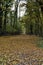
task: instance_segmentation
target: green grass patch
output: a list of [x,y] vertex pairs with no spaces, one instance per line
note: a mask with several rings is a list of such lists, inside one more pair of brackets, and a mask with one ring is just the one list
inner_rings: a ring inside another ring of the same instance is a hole
[[43,48],[43,38],[39,38],[41,39],[37,40],[37,45],[38,47]]

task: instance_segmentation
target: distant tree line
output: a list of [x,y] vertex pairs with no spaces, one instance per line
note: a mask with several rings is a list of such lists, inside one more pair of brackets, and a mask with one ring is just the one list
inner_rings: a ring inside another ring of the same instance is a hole
[[[7,34],[22,34],[24,31],[24,34],[31,34],[43,36],[43,0],[26,0],[27,4],[22,5],[21,7],[24,7],[22,6],[26,5],[26,11],[24,16],[19,18],[18,19],[17,13],[18,15],[18,7],[20,0],[15,0],[17,1],[11,0],[0,0],[0,35]],[[13,4],[14,2],[14,8],[16,9],[12,10],[11,9],[11,8]]]
[[[12,33],[10,34],[15,33],[19,33],[20,31],[19,32],[20,28],[18,25],[20,23],[16,22],[18,21],[17,18],[18,5],[18,0],[17,1],[11,0],[0,0],[0,35],[3,34]],[[15,3],[15,7],[14,5],[15,8],[16,9],[12,11],[11,9],[14,3]]]
[[[43,36],[43,3],[42,5],[43,1],[39,0],[41,1],[35,0],[27,0],[26,9],[27,7],[26,12],[26,13],[24,17],[23,16],[21,22],[22,20],[25,24],[26,32],[26,34],[31,34],[36,35]],[[40,5],[40,3],[41,3],[41,4]]]

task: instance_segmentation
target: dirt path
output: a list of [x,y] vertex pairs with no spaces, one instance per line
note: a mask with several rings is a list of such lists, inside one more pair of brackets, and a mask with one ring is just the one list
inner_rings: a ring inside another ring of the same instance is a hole
[[28,35],[19,35],[17,36],[6,36],[0,37],[0,65],[4,65],[2,64],[7,65],[43,65],[43,49],[39,48],[38,48],[36,44],[37,44],[37,39],[38,41],[39,37],[30,35],[26,36]]

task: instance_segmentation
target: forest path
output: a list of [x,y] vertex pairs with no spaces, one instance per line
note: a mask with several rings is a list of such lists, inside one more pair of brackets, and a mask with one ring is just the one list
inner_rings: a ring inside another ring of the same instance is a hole
[[[43,48],[39,48],[37,45],[37,41],[41,40],[40,39],[38,36],[30,35],[17,35],[13,36],[4,36],[0,37],[0,59],[1,57],[0,61],[3,62],[4,60],[4,64],[8,65],[9,64],[10,65],[14,65],[12,64],[17,65],[32,65],[30,64],[35,65],[40,65],[41,64],[42,65],[43,63]],[[6,63],[7,61],[7,64]]]

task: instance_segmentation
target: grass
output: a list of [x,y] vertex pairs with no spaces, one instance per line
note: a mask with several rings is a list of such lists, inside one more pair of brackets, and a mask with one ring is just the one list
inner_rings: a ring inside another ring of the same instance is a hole
[[41,48],[43,48],[43,38],[40,38],[37,42],[37,46]]

